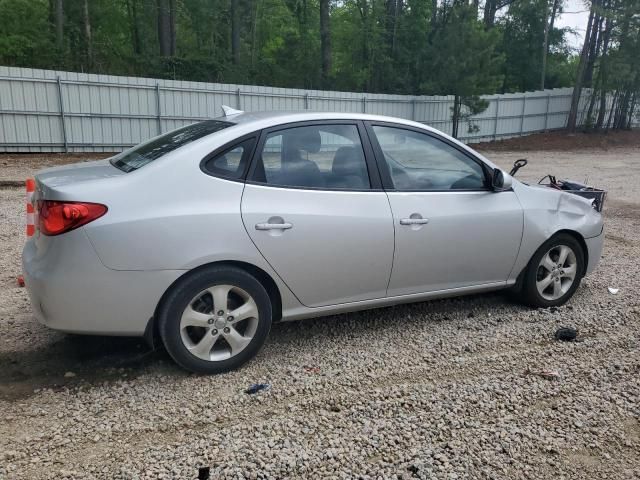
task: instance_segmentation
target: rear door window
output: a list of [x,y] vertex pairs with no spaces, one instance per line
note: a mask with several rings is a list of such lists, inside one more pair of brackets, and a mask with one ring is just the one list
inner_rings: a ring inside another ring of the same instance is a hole
[[363,148],[357,126],[352,124],[326,124],[295,127],[275,131],[268,133],[261,150],[257,156],[257,162],[253,177],[254,181],[274,186],[350,190],[370,190],[370,180]]
[[208,120],[183,127],[129,149],[117,155],[111,159],[112,165],[126,172],[136,170],[168,153],[173,151],[189,143],[216,132],[233,125],[233,123],[217,120]]

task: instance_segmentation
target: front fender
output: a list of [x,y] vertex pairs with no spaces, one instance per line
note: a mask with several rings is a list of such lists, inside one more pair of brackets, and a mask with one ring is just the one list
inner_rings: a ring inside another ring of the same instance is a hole
[[514,191],[522,205],[524,213],[524,227],[521,247],[515,264],[509,279],[514,280],[525,267],[538,248],[546,241],[559,231],[571,231],[581,236],[583,240],[599,236],[603,228],[603,222],[602,215],[593,208],[590,200],[576,195],[542,186],[531,186],[515,181],[513,187]]

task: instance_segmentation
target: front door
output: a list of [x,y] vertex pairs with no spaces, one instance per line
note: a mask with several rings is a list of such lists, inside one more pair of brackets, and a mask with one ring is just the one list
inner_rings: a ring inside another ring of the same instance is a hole
[[363,127],[354,121],[350,123],[292,125],[270,129],[262,134],[243,194],[241,209],[245,228],[259,251],[302,303],[310,307],[322,306],[385,297],[393,260],[394,234],[390,206],[375,169],[369,167],[373,162],[369,147],[363,148],[360,133]]
[[373,125],[371,129],[383,172],[394,220],[395,236],[395,252],[393,269],[388,292],[388,296],[437,291],[505,282],[514,264],[520,245],[523,228],[523,211],[513,191],[495,192],[489,188],[489,170],[481,161],[444,140],[421,131],[386,125]]

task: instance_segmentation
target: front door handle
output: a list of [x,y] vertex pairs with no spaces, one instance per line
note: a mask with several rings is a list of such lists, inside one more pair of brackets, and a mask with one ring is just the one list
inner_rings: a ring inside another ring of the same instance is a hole
[[290,223],[285,223],[259,223],[255,225],[255,229],[258,230],[264,231],[265,230],[285,230],[290,229],[294,226]]
[[404,219],[400,219],[400,224],[403,225],[421,225],[426,224],[430,221],[426,218],[402,218]]

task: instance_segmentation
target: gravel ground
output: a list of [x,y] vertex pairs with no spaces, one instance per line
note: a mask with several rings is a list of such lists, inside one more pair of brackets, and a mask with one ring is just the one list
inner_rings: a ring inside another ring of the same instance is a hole
[[[586,279],[572,301],[562,308],[536,311],[514,304],[501,293],[415,304],[275,326],[259,357],[238,372],[209,377],[188,374],[175,367],[164,352],[148,352],[142,342],[134,339],[65,336],[40,327],[32,317],[25,290],[16,286],[23,227],[23,190],[0,189],[0,335],[0,478],[198,478],[198,468],[208,467],[212,478],[477,478],[640,479],[640,267],[638,263],[640,232],[640,154],[637,148],[623,147],[606,150],[484,153],[504,167],[524,156],[532,163],[517,176],[535,181],[548,172],[582,181],[587,174],[593,184],[608,189],[605,251],[597,272]],[[552,340],[555,329],[567,325],[578,327],[582,342],[563,343]],[[249,396],[242,391],[255,382],[270,382],[272,390]],[[545,370],[556,370],[560,377],[549,381],[538,374]],[[620,288],[618,296],[607,293],[608,286]],[[17,179],[31,173],[23,168]]]

